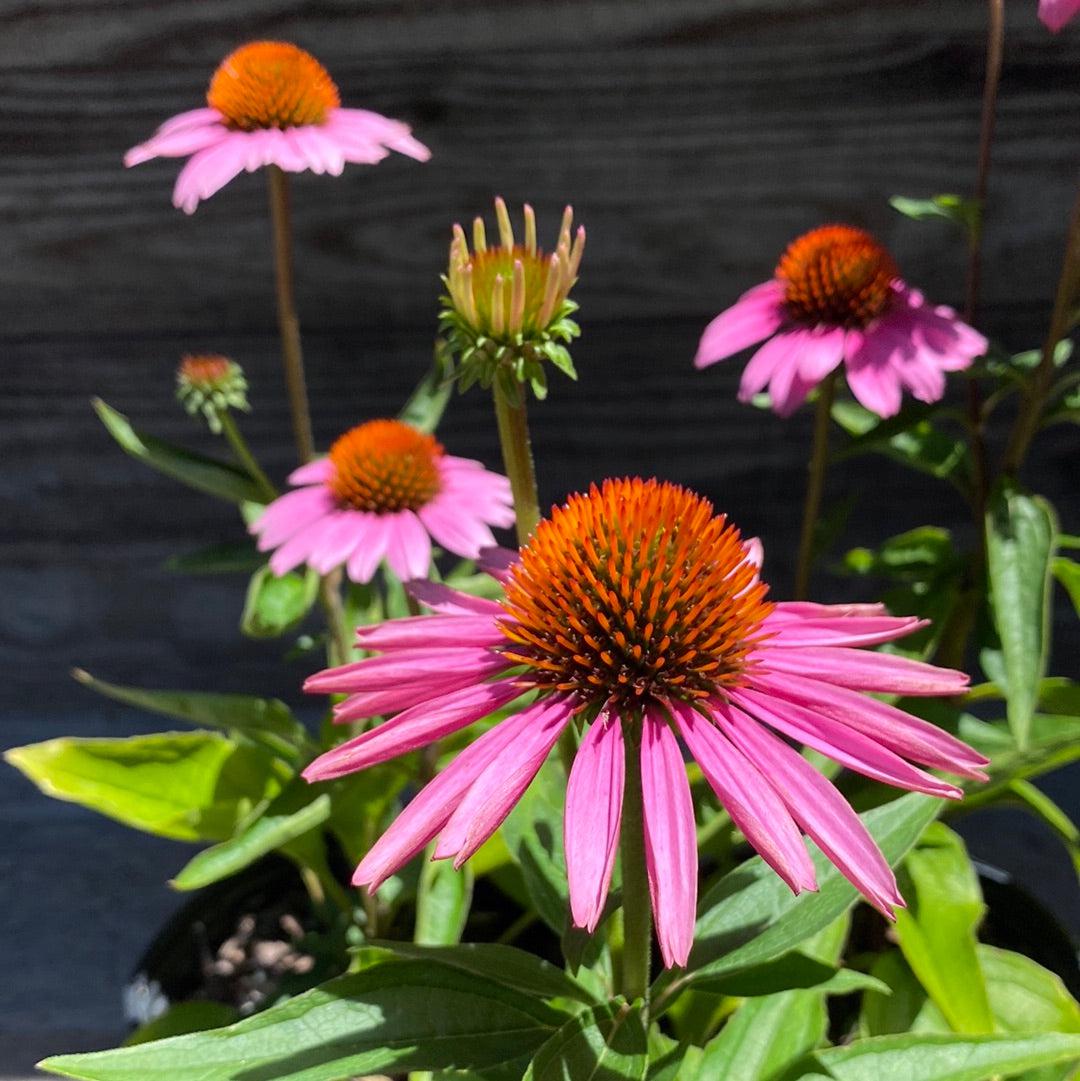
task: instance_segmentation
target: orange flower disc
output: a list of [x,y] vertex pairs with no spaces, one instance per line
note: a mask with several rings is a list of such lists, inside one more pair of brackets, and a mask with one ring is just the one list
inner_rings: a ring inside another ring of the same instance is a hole
[[341,506],[374,513],[391,513],[403,510],[416,510],[427,504],[440,490],[439,460],[443,454],[443,447],[430,435],[422,433],[397,420],[373,420],[352,429],[338,438],[330,449],[329,458],[336,469],[328,484]]
[[672,483],[637,478],[607,481],[571,498],[540,523],[510,575],[503,604],[512,619],[501,625],[511,644],[503,654],[530,669],[521,679],[543,688],[578,693],[588,702],[616,700],[632,707],[652,694],[690,700],[721,694],[724,687],[738,684],[770,606],[764,599],[768,587],[755,580],[755,568],[748,563],[740,533],[702,497]]
[[207,94],[207,104],[224,115],[232,127],[243,131],[323,124],[331,111],[341,105],[338,89],[325,68],[309,53],[287,42],[258,41],[241,46],[224,59],[213,76]]
[[827,225],[811,231],[793,241],[782,256],[775,273],[785,288],[785,304],[792,319],[812,325],[823,324],[854,328],[865,327],[884,312],[893,297],[892,284],[900,275],[888,251],[870,234],[860,229],[843,225]]

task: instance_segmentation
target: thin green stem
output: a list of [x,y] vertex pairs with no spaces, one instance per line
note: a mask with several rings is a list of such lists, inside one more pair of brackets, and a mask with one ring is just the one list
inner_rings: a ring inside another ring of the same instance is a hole
[[649,984],[651,951],[651,910],[645,854],[640,763],[640,724],[628,725],[625,734],[625,778],[621,830],[623,925],[623,946],[621,958],[620,991],[628,1001],[647,998]]
[[505,471],[511,485],[516,515],[517,538],[520,545],[525,545],[540,520],[538,491],[531,449],[523,386],[515,383],[517,401],[508,401],[505,391],[496,387],[494,394],[496,417]]
[[222,433],[228,441],[237,460],[258,485],[268,502],[277,497],[277,490],[261,468],[247,444],[230,412],[226,408],[217,411]]
[[296,447],[301,461],[306,462],[314,458],[314,445],[305,379],[298,317],[296,312],[293,265],[293,241],[289,185],[287,175],[275,164],[267,167],[271,214],[273,226],[277,306],[282,353]]
[[321,579],[319,591],[319,600],[326,618],[328,634],[327,645],[327,658],[331,666],[343,665],[350,662],[353,658],[349,623],[346,616],[341,591],[343,577],[341,569],[337,569]]
[[1049,327],[1042,349],[1040,361],[1030,383],[1005,452],[1002,469],[1007,475],[1017,476],[1040,424],[1044,407],[1053,384],[1056,348],[1069,330],[1073,310],[1080,295],[1080,189],[1071,216],[1065,253]]
[[821,504],[828,461],[828,451],[832,404],[834,399],[837,373],[833,371],[820,385],[816,406],[810,459],[799,547],[793,600],[803,600],[807,594],[814,555],[814,540]]

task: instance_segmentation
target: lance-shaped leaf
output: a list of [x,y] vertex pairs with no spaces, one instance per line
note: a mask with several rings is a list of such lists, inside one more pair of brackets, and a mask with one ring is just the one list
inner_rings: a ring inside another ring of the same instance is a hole
[[436,360],[434,365],[415,388],[398,415],[399,420],[422,432],[431,433],[435,431],[441,419],[452,393],[453,381],[449,373],[448,362],[444,354],[445,346],[440,341],[436,346]]
[[622,1001],[594,1007],[571,1019],[539,1049],[524,1076],[524,1081],[644,1081],[649,1061],[647,1037],[640,1010]]
[[400,1074],[410,1070],[483,1069],[535,1051],[566,1021],[567,1015],[529,997],[482,978],[425,960],[384,963],[331,981],[227,1028],[98,1053],[55,1056],[40,1064],[44,1070],[85,1081],[332,1081],[374,1073]]
[[94,409],[106,428],[123,450],[136,459],[164,474],[200,491],[234,503],[249,501],[260,504],[265,501],[261,488],[246,472],[231,464],[177,447],[135,429],[124,415],[113,409],[100,399],[93,399]]
[[301,622],[315,603],[319,586],[319,575],[309,568],[302,571],[291,571],[278,577],[268,566],[263,566],[250,579],[241,620],[241,631],[251,638],[271,638],[281,636]]
[[473,881],[473,869],[467,864],[460,869],[455,869],[451,860],[433,860],[429,858],[422,864],[417,891],[417,908],[413,942],[422,945],[443,946],[459,944],[468,916],[472,897]]

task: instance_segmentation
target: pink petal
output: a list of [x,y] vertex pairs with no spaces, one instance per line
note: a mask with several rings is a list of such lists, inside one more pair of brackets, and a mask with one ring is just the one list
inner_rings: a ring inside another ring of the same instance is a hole
[[849,388],[858,401],[867,409],[883,418],[891,417],[899,411],[901,403],[901,385],[898,375],[888,362],[894,346],[891,339],[870,331],[863,335],[862,344],[848,360],[846,367],[846,376]]
[[259,551],[266,551],[276,547],[316,519],[324,517],[337,509],[330,492],[324,488],[306,488],[288,492],[269,504],[260,516],[249,526],[249,532],[259,537],[258,545]]
[[777,618],[775,611],[764,622],[764,629],[772,635],[768,642],[771,647],[823,646],[827,645],[857,647],[876,645],[906,636],[928,625],[928,621],[913,617],[892,617],[888,616],[810,619]]
[[317,547],[312,552],[308,559],[308,564],[321,575],[325,575],[346,562],[352,553],[364,540],[368,533],[370,516],[350,509],[335,512],[328,516],[327,528]]
[[963,673],[894,655],[839,647],[799,647],[783,649],[769,649],[767,645],[754,656],[760,657],[763,670],[808,676],[844,687],[878,693],[889,693],[913,696],[952,696],[964,693],[970,678]]
[[197,152],[189,159],[177,177],[173,194],[173,205],[191,215],[200,201],[209,198],[244,170],[245,146],[241,137],[245,133],[230,132],[227,136],[212,146]]
[[624,745],[620,719],[602,712],[590,726],[576,754],[568,782],[565,805],[564,842],[572,919],[575,926],[583,927],[591,934],[597,927],[607,898],[618,846],[625,776]]
[[506,580],[512,567],[520,560],[520,554],[518,549],[511,549],[497,546],[482,549],[479,555],[479,569],[501,582]]
[[718,702],[713,709],[720,726],[742,750],[770,778],[794,818],[835,866],[874,906],[891,919],[893,906],[903,906],[891,869],[857,815],[829,782],[792,748],[763,729],[738,709]]
[[685,966],[693,941],[697,896],[697,849],[695,821],[690,789],[678,743],[660,711],[652,707],[645,711],[641,747],[641,774],[646,860],[655,927],[665,967]]
[[821,326],[805,330],[800,343],[799,376],[803,381],[811,386],[815,386],[841,363],[844,352],[845,330],[838,327]]
[[813,679],[789,674],[777,679],[754,674],[753,684],[770,694],[808,707],[872,738],[896,753],[921,764],[964,776],[986,781],[987,777],[982,768],[989,760],[955,737],[929,722],[862,694]]
[[168,132],[159,131],[146,142],[127,151],[123,158],[125,167],[131,167],[159,157],[184,157],[216,144],[229,136],[228,130],[216,121],[205,125],[187,125]]
[[356,869],[352,881],[356,886],[367,885],[372,893],[390,876],[426,847],[446,823],[466,792],[494,758],[507,746],[519,738],[522,723],[520,714],[493,727],[462,751],[451,764],[423,788],[401,812],[389,828],[366,855]]
[[455,646],[493,646],[504,644],[507,640],[489,616],[457,616],[429,615],[396,619],[358,628],[356,636],[357,643],[362,649],[374,651],[407,650],[424,647]]
[[1039,17],[1048,28],[1055,32],[1060,31],[1067,23],[1071,19],[1080,12],[1080,0],[1040,0],[1038,12]]
[[892,786],[944,798],[959,799],[964,794],[956,786],[940,780],[911,765],[873,739],[804,707],[749,689],[731,693],[730,700],[751,716],[852,770]]
[[573,704],[564,698],[547,698],[523,710],[514,720],[520,725],[517,738],[504,747],[475,780],[441,832],[434,854],[436,860],[453,856],[455,867],[459,867],[491,837],[524,793],[548,756],[573,713]]
[[672,700],[670,707],[687,746],[722,805],[753,847],[795,893],[817,890],[815,873],[801,834],[782,801],[766,777],[715,727],[688,705]]
[[291,537],[273,553],[269,561],[269,567],[276,576],[284,575],[298,566],[307,562],[312,553],[318,549],[336,525],[336,519],[330,514],[310,522]]
[[364,536],[354,549],[346,564],[346,572],[349,579],[357,584],[365,584],[371,580],[386,553],[390,535],[391,527],[389,516],[383,515],[371,514],[367,516]]
[[418,705],[319,756],[303,772],[304,778],[309,781],[333,779],[399,756],[438,740],[492,713],[522,693],[520,689],[505,681],[470,686]]
[[433,700],[446,694],[472,686],[477,686],[480,682],[474,674],[466,672],[430,672],[388,689],[355,693],[333,707],[334,723],[343,724],[406,710]]
[[448,551],[465,558],[476,559],[481,549],[495,546],[495,539],[486,523],[481,520],[461,515],[452,500],[447,499],[445,491],[418,511],[420,519],[437,543]]
[[863,604],[838,604],[830,605],[800,601],[776,602],[772,615],[773,618],[788,617],[795,619],[825,619],[857,617],[887,616],[889,610],[881,603]]
[[794,351],[798,338],[793,330],[782,330],[757,350],[742,373],[738,395],[739,402],[748,402],[768,385],[779,369],[791,367],[793,371],[797,369],[798,359]]
[[335,467],[329,458],[320,458],[305,464],[292,471],[287,479],[290,484],[295,486],[325,483],[334,475]]
[[388,523],[386,558],[391,569],[398,578],[404,581],[427,577],[431,562],[431,544],[429,535],[417,516],[409,509],[385,516]]
[[304,690],[313,693],[350,693],[396,689],[402,682],[423,680],[455,674],[475,677],[478,681],[510,665],[504,658],[486,648],[464,647],[460,648],[428,648],[385,654],[322,671],[309,677],[304,684]]
[[703,333],[694,361],[694,366],[700,369],[727,358],[773,334],[782,325],[784,318],[783,302],[784,288],[779,282],[773,280],[754,287],[737,300],[734,304],[711,321]]
[[494,616],[506,616],[505,610],[495,601],[470,595],[441,584],[428,581],[413,581],[407,584],[408,593],[420,603],[434,611],[449,615],[460,614],[482,614]]

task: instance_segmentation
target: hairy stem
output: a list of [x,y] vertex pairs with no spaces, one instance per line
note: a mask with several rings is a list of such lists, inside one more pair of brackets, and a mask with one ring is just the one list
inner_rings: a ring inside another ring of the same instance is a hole
[[834,399],[837,374],[834,370],[820,385],[815,414],[812,445],[797,562],[793,600],[806,599],[814,554],[815,531],[820,512],[828,461],[828,452],[832,405]]
[[295,442],[301,463],[309,461],[314,457],[314,446],[304,371],[299,325],[295,302],[291,208],[288,177],[277,165],[269,165],[267,170],[274,242],[277,308],[282,353]]
[[517,401],[508,401],[504,391],[496,388],[494,394],[496,417],[505,471],[511,485],[516,517],[517,538],[520,545],[526,544],[540,519],[538,491],[531,449],[523,386],[515,384]]

